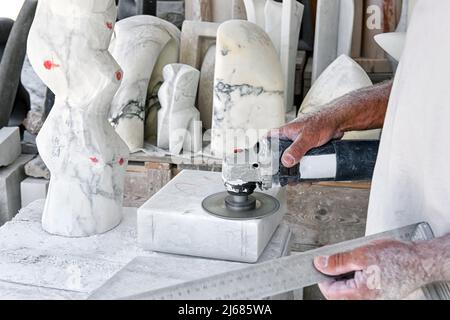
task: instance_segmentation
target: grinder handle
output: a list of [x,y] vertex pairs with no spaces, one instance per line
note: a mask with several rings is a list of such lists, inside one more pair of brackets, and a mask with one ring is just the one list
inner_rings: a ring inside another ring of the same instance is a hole
[[[336,176],[331,179],[307,179],[310,180],[354,181],[363,180],[368,180],[372,178],[378,153],[379,145],[379,141],[371,140],[334,140],[325,145],[311,150],[305,155],[310,157],[324,155],[336,154]],[[301,178],[300,165],[291,168],[287,168],[282,165],[280,158],[279,183],[284,186],[290,183],[297,183],[305,180]],[[286,139],[279,139],[280,156],[292,145],[293,141]]]

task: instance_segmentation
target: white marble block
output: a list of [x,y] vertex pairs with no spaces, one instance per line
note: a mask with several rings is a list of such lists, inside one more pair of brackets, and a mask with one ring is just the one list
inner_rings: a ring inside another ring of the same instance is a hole
[[30,161],[33,157],[32,155],[21,155],[15,162],[6,167],[0,168],[0,226],[12,219],[17,214],[21,207],[21,199],[20,184],[26,177],[24,169],[25,164]]
[[[303,101],[299,111],[299,115],[309,113],[315,112],[327,106],[328,103],[355,90],[371,86],[372,83],[366,72],[352,59],[345,55],[341,55],[324,71],[314,84]],[[379,139],[381,134],[381,130],[366,130],[368,131],[349,132],[344,135],[344,139],[358,140],[375,139]]]
[[247,21],[237,20],[232,20],[222,24],[219,28],[217,36],[212,133],[211,152],[217,157],[221,157],[225,154],[234,152],[236,148],[244,149],[253,147],[268,130],[279,127],[285,123],[284,92],[284,83],[282,67],[275,48],[267,34],[255,24]]
[[[199,279],[221,273],[247,267],[249,264],[242,263],[190,257],[163,254],[152,257],[138,257],[132,261],[92,294],[88,299],[97,299],[108,300],[124,298],[152,290],[155,290],[169,286]],[[286,224],[282,224],[278,228],[258,261],[260,263],[290,255],[290,242],[292,235],[290,229]],[[284,300],[292,299],[292,295],[288,293],[275,297]]]
[[171,154],[180,154],[182,150],[187,153],[189,152],[196,153],[202,149],[202,132],[200,120],[200,113],[195,107],[195,103],[199,82],[200,72],[194,68],[190,66],[182,64],[169,64],[163,70],[164,82],[160,88],[159,93],[159,99],[161,104],[161,108],[158,112],[158,128],[157,143],[159,148],[169,149]]
[[109,50],[123,70],[123,77],[120,87],[113,100],[111,110],[111,122],[121,137],[127,144],[132,153],[144,147],[144,139],[145,109],[150,80],[158,60],[165,48],[175,47],[173,51],[178,52],[179,42],[179,30],[172,24],[156,17],[145,15],[127,18],[118,22],[115,27]]
[[0,168],[6,166],[10,165],[12,163],[20,156],[21,152],[20,132],[18,127],[4,127],[0,129]]
[[314,83],[326,68],[338,57],[343,54],[347,55],[351,55],[353,33],[355,12],[355,1],[361,0],[318,0],[317,9],[316,25],[314,51],[312,75],[312,82]]
[[45,199],[48,191],[49,181],[45,179],[32,178],[28,178],[21,182],[20,188],[21,192],[21,202],[22,208],[26,207],[31,203],[37,200],[41,199]]
[[107,120],[112,100],[121,83],[123,72],[108,50],[117,15],[117,8],[114,0],[40,0],[28,40],[28,55],[33,68],[46,85],[54,92],[56,97],[55,104],[37,138],[37,143],[41,157],[51,172],[51,179],[42,221],[43,229],[52,234],[73,237],[91,236],[109,231],[120,223],[122,216],[122,208],[124,179],[129,156],[128,148]]
[[281,205],[278,212],[264,219],[240,221],[222,219],[208,214],[202,207],[202,202],[206,197],[215,193],[225,191],[221,173],[184,170],[138,210],[138,242],[145,249],[154,251],[218,259],[252,263],[257,261],[264,250],[287,210],[284,189],[272,189],[267,193],[279,199]]
[[286,0],[281,3],[271,0],[244,0],[247,12],[248,20],[256,24],[266,31],[275,47],[280,58],[283,70],[284,78],[286,86],[285,101],[285,106],[286,112],[290,112],[293,108],[295,83],[295,69],[298,47],[299,37],[300,33],[304,7],[301,3],[295,0]]

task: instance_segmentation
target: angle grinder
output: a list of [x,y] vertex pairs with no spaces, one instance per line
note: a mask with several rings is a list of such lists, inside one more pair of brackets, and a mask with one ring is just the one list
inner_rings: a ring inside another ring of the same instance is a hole
[[281,158],[286,149],[292,145],[293,141],[285,139],[273,138],[268,138],[259,142],[254,148],[245,150],[237,150],[233,153],[226,156],[223,162],[222,175],[225,185],[226,191],[206,197],[202,203],[205,211],[220,218],[238,220],[260,219],[276,213],[280,207],[279,200],[265,193],[255,192],[257,190],[266,191],[274,187],[283,187],[291,183],[296,183],[304,181],[347,181],[368,180],[372,178],[378,153],[379,141],[369,140],[365,141],[357,140],[335,140],[321,147],[313,149],[304,156],[300,163],[292,168],[287,168],[282,165]]

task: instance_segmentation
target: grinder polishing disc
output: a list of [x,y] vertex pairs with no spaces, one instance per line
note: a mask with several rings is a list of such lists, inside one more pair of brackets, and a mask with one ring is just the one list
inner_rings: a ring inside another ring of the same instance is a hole
[[269,195],[261,193],[255,193],[251,195],[256,201],[256,205],[255,209],[249,210],[232,210],[226,206],[226,200],[229,196],[228,192],[223,192],[214,194],[204,199],[202,203],[203,209],[210,214],[224,219],[237,220],[243,220],[260,219],[271,215],[277,212],[280,207],[279,201],[275,198]]

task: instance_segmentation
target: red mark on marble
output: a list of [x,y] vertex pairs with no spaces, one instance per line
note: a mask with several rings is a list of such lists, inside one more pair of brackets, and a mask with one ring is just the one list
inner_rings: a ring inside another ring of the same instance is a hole
[[119,165],[122,166],[125,162],[125,161],[122,157],[119,161]]
[[89,158],[92,163],[96,164],[100,161],[95,157],[90,157],[92,158]]
[[47,70],[51,70],[53,68],[60,67],[60,65],[56,64],[52,61],[50,60],[45,60],[43,64],[44,66]]
[[113,23],[109,22],[107,22],[106,25],[108,29],[112,30],[113,28]]
[[117,71],[115,74],[115,76],[117,80],[117,81],[121,81],[122,77],[123,77],[122,72],[123,71]]
[[235,154],[240,153],[241,153],[245,150],[239,148],[235,148],[234,151]]

